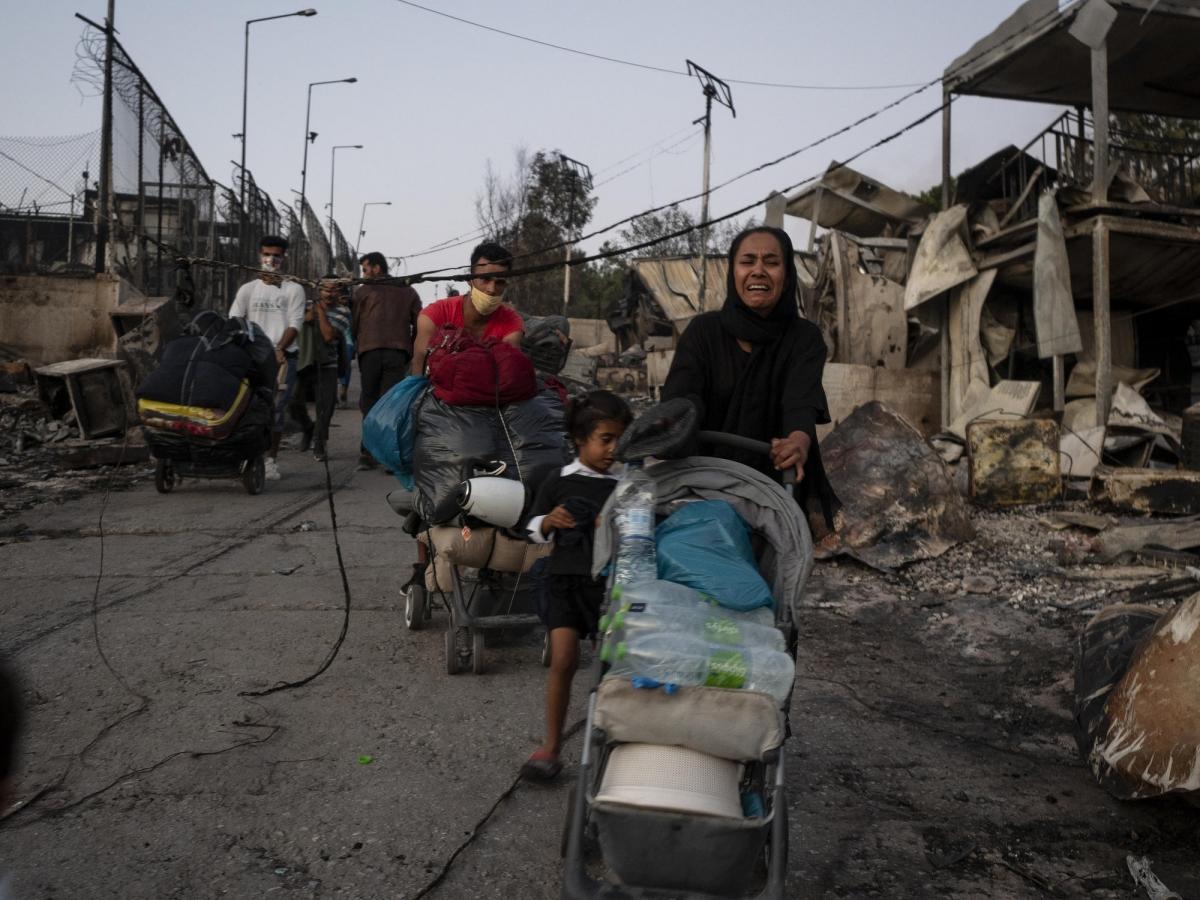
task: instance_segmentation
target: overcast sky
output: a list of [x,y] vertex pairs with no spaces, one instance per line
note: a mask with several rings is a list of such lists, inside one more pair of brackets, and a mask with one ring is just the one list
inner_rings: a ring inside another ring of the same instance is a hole
[[[391,0],[192,0],[116,0],[115,20],[122,43],[156,89],[212,177],[229,184],[239,151],[244,20],[293,11],[310,2],[319,15],[259,23],[250,30],[248,167],[276,200],[288,201],[299,187],[307,83],[354,76],[359,83],[314,88],[311,128],[320,134],[309,153],[308,194],[319,214],[329,199],[331,145],[362,143],[364,150],[338,150],[335,213],[343,232],[353,241],[365,201],[392,201],[368,208],[361,250],[378,249],[390,256],[408,255],[477,229],[474,206],[487,161],[508,172],[515,148],[558,150],[592,166],[598,197],[592,228],[700,191],[703,144],[691,123],[704,112],[702,91],[695,79],[592,59],[494,34]],[[423,4],[467,20],[589,52],[679,71],[690,58],[724,79],[829,86],[904,85],[929,81],[1018,6],[1019,0],[748,0],[736,4],[694,0],[509,0],[422,0]],[[1,135],[37,137],[83,133],[100,127],[101,100],[82,96],[70,79],[82,26],[74,12],[102,21],[104,0],[0,0]],[[715,184],[826,134],[903,95],[910,87],[864,90],[797,90],[732,84],[736,120],[724,108],[714,110],[712,176]],[[846,158],[939,105],[937,86],[822,146],[711,195],[714,217],[817,174],[833,159]],[[962,98],[954,104],[954,171],[1008,144],[1023,144],[1058,114],[1051,106]],[[918,191],[940,180],[940,125],[937,117],[854,163],[855,167],[897,188]],[[465,263],[469,245],[410,260],[409,272]],[[794,219],[788,230],[806,233]]]

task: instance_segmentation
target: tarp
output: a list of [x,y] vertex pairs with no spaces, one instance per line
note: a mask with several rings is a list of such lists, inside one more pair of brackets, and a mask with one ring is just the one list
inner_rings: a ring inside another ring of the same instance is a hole
[[439,524],[435,511],[470,473],[466,470],[473,461],[500,461],[507,465],[504,475],[521,481],[529,492],[535,491],[541,477],[554,468],[564,465],[569,457],[563,426],[563,406],[554,390],[544,390],[530,400],[504,407],[452,406],[442,403],[431,392],[426,394],[416,410],[416,437],[414,442],[413,463],[417,513],[428,523]]

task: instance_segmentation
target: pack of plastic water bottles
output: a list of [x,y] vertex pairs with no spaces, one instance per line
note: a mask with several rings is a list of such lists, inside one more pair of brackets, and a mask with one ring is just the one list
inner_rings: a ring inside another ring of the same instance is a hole
[[772,608],[766,605],[743,611],[721,604],[719,583],[715,596],[675,582],[660,579],[655,540],[655,494],[653,481],[639,468],[631,468],[616,489],[614,514],[617,530],[614,586],[607,614],[602,618],[602,659],[611,666],[606,676],[631,679],[635,685],[672,691],[676,686],[709,686],[757,691],[771,694],[780,705],[787,700],[794,680],[795,664],[785,647],[782,633],[775,628]]

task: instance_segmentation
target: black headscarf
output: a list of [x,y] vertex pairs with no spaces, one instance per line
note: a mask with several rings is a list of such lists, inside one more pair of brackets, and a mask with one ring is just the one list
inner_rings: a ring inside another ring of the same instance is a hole
[[[796,302],[798,279],[792,242],[785,231],[773,227],[761,226],[745,230],[737,235],[731,243],[727,263],[727,281],[726,298],[719,315],[724,328],[735,337],[753,344],[768,344],[776,342],[787,330],[790,322],[799,316]],[[765,233],[775,237],[781,248],[785,270],[785,280],[779,300],[770,314],[764,317],[746,305],[738,293],[735,281],[735,261],[741,245],[745,239],[756,233]]]
[[[799,323],[798,277],[791,238],[781,229],[763,226],[743,231],[732,240],[728,257],[727,295],[719,316],[721,328],[731,336],[752,345],[721,422],[708,424],[728,433],[752,436],[767,440],[798,428],[809,434],[813,441],[805,469],[805,477],[797,487],[796,495],[803,508],[821,511],[830,528],[838,502],[824,472],[816,439],[815,425],[830,421],[820,380],[824,361],[824,347],[820,332],[806,322]],[[738,293],[735,278],[735,262],[743,241],[754,233],[770,234],[779,242],[786,274],[779,300],[769,314],[764,317],[746,305]],[[779,422],[785,395],[801,395],[811,401],[812,414],[803,421]],[[723,454],[778,477],[772,467],[756,456],[734,453]],[[805,352],[814,343],[820,347],[820,353]]]

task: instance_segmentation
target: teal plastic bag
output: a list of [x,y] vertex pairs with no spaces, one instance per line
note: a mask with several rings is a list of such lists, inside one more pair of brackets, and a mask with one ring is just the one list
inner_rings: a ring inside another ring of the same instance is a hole
[[659,578],[690,587],[717,600],[724,607],[744,611],[774,604],[770,588],[758,571],[746,523],[731,505],[724,501],[715,500],[686,503],[658,526],[655,535]]
[[377,461],[390,470],[404,488],[411,491],[414,487],[412,463],[415,437],[415,407],[429,385],[429,380],[424,376],[410,375],[395,385],[375,403],[363,421],[362,430],[362,444]]

